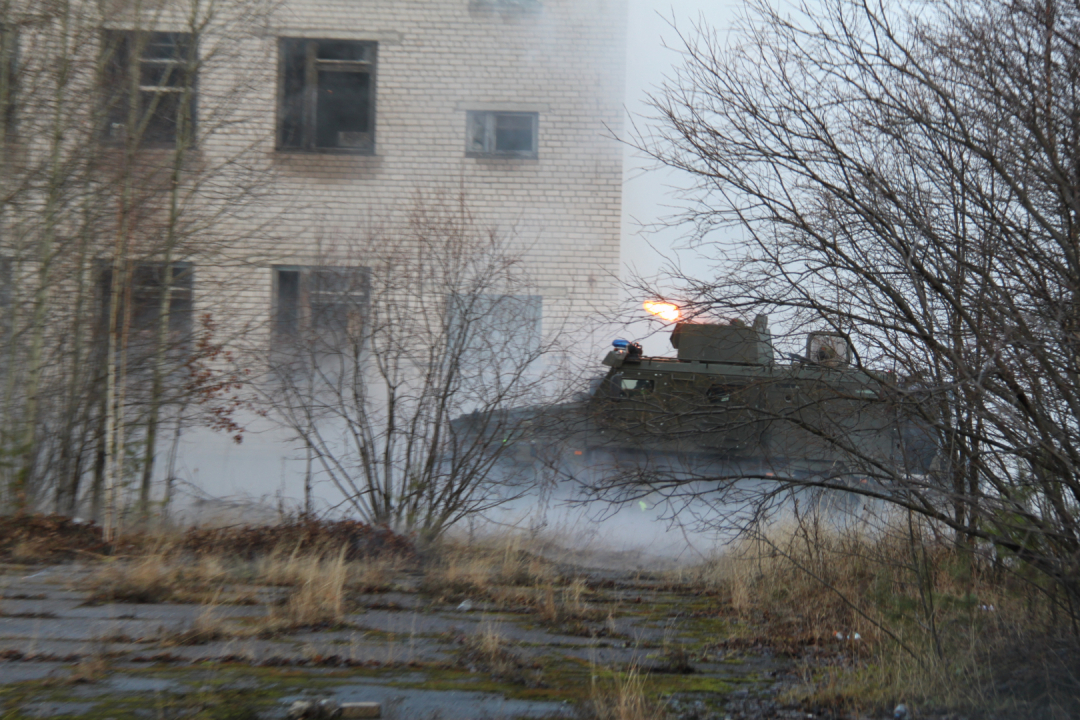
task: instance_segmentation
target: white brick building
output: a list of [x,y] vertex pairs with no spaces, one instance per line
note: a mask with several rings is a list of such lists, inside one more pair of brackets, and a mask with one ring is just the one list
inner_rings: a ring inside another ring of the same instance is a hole
[[[0,7],[0,328],[12,338],[5,362],[0,452],[19,454],[21,466],[0,478],[12,490],[1,499],[19,502],[25,487],[38,499],[54,494],[57,507],[72,511],[89,496],[99,508],[104,485],[140,486],[144,508],[151,480],[122,463],[135,444],[156,479],[165,471],[151,451],[162,442],[160,407],[186,403],[147,390],[186,370],[181,352],[165,370],[166,347],[181,349],[202,315],[214,316],[219,340],[262,353],[275,343],[270,329],[309,316],[321,265],[365,268],[355,249],[374,227],[401,227],[420,201],[462,198],[477,224],[506,232],[524,259],[529,317],[542,316],[544,328],[571,325],[615,303],[619,262],[622,147],[612,138],[622,124],[626,0],[126,0],[65,2],[62,19],[49,0],[29,0]],[[236,449],[221,434],[187,431],[177,473],[215,494],[266,493],[280,483],[295,497],[294,451],[281,433],[255,434]]]
[[[196,272],[196,306],[246,308],[245,317],[265,318],[282,303],[283,267],[317,266],[330,260],[357,264],[356,258],[333,258],[342,241],[361,233],[366,222],[404,217],[417,193],[463,194],[480,223],[512,229],[527,257],[527,271],[542,298],[544,319],[574,324],[617,301],[623,149],[611,136],[619,129],[623,115],[625,3],[620,0],[292,0],[274,14],[272,37],[249,41],[268,43],[276,61],[252,69],[248,132],[265,146],[265,156],[274,170],[274,191],[293,203],[273,232],[284,239],[273,247],[246,247],[244,264],[227,268],[199,267]],[[240,447],[215,434],[188,435],[179,473],[215,495],[280,493],[297,498],[303,463],[281,433],[249,434]],[[341,117],[341,127],[323,128],[306,113],[326,87],[312,87],[323,65],[338,70],[331,57],[349,57],[366,80],[337,84],[364,100],[369,115]],[[215,298],[215,287],[243,288],[242,298]],[[290,108],[286,97],[298,87],[301,98]],[[228,133],[218,135],[214,142],[236,141]]]
[[[251,55],[278,58],[250,69],[252,93],[245,109],[252,119],[237,136],[219,132],[208,145],[259,138],[275,174],[273,191],[293,204],[273,230],[283,240],[271,248],[248,248],[250,265],[227,270],[235,286],[237,272],[247,274],[245,300],[253,311],[270,312],[274,287],[271,265],[319,265],[340,241],[361,232],[366,223],[402,216],[417,193],[463,194],[480,223],[511,229],[526,250],[529,273],[545,301],[572,299],[579,311],[595,310],[613,302],[618,271],[622,149],[610,136],[619,128],[623,111],[625,6],[624,0],[291,0],[273,14],[273,36],[247,42],[278,46],[253,48]],[[324,128],[322,114],[309,112],[328,97],[320,82],[362,99],[361,108]],[[198,269],[196,296],[212,303],[213,269]],[[323,56],[355,58],[364,82],[340,82],[332,76],[348,77],[348,61],[324,60]]]

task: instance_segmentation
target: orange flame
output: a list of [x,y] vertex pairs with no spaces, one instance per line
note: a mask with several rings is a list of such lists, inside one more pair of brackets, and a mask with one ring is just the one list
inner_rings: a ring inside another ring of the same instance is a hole
[[644,309],[648,312],[670,322],[678,322],[680,318],[680,308],[676,305],[671,303],[659,301],[645,301],[643,305]]

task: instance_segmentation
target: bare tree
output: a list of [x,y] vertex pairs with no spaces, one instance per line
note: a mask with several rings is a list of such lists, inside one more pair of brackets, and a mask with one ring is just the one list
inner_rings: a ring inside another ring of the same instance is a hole
[[[0,279],[3,283],[5,344],[0,434],[5,508],[52,507],[70,514],[85,500],[93,517],[126,513],[131,485],[139,515],[148,515],[162,417],[186,405],[223,401],[223,385],[233,385],[231,374],[207,374],[204,364],[221,353],[220,338],[207,339],[212,320],[197,328],[192,292],[193,274],[198,264],[219,262],[221,249],[237,238],[259,236],[273,214],[259,218],[271,171],[260,162],[260,138],[239,138],[234,129],[250,119],[243,100],[250,96],[252,78],[236,70],[245,61],[243,42],[259,37],[275,6],[262,0],[194,0],[100,3],[68,1],[0,3],[0,100],[3,104],[3,171],[0,185]],[[223,133],[232,133],[229,144],[215,142]]]
[[[859,492],[896,504],[952,529],[959,544],[1013,558],[1042,574],[1047,595],[1075,622],[1080,618],[1080,211],[1080,45],[1080,6],[1066,2],[951,1],[915,7],[857,0],[828,0],[792,17],[761,3],[753,6],[736,42],[728,46],[703,26],[683,35],[685,63],[652,100],[660,123],[638,135],[635,144],[663,164],[688,172],[696,180],[695,201],[680,220],[692,225],[699,247],[725,260],[731,272],[715,277],[679,276],[691,307],[729,317],[765,310],[790,330],[811,327],[845,333],[854,340],[862,367],[876,368],[882,397],[911,416],[934,437],[940,456],[932,472],[917,474],[867,456],[844,433],[810,426],[823,440],[863,460],[859,471],[878,480],[859,489],[833,478],[787,476],[780,484],[760,485],[753,502],[758,509],[779,489],[811,485]],[[675,496],[708,498],[721,507],[738,483],[687,484],[654,478],[644,486]],[[715,236],[736,227],[746,240],[735,245]]]
[[316,267],[279,270],[274,326],[273,380],[264,386],[271,414],[295,434],[309,461],[306,509],[310,512],[312,477],[331,482],[352,510],[365,520],[434,537],[461,518],[496,507],[530,489],[531,477],[496,468],[520,422],[509,409],[550,397],[551,385],[542,360],[554,350],[558,332],[541,330],[541,298],[532,291],[511,236],[477,224],[463,198],[456,203],[437,198],[417,198],[407,222],[399,228],[374,232],[352,246],[335,248],[332,257],[354,259],[355,267],[341,262]]

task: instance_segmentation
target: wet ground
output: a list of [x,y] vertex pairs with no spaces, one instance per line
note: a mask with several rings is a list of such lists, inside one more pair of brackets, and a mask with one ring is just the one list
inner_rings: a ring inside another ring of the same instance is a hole
[[[341,701],[383,702],[383,717],[405,720],[452,720],[580,717],[594,693],[612,691],[627,668],[639,667],[651,691],[664,697],[673,716],[693,720],[732,717],[807,717],[806,713],[778,707],[774,699],[792,665],[761,650],[729,650],[746,630],[716,608],[714,599],[666,587],[660,580],[638,574],[572,569],[587,584],[586,603],[597,611],[586,623],[545,623],[533,612],[499,610],[479,598],[439,600],[418,592],[418,578],[404,576],[394,592],[349,597],[352,612],[338,625],[280,632],[198,637],[191,630],[225,619],[233,628],[256,627],[268,617],[284,589],[244,588],[257,605],[88,604],[84,583],[96,569],[93,565],[19,566],[0,566],[0,718],[256,718],[280,718],[295,699],[328,697]],[[497,637],[511,663],[500,669],[468,649],[480,637]]]

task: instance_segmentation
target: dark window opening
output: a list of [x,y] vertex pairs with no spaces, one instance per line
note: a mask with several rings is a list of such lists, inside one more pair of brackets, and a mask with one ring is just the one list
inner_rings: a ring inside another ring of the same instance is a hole
[[279,267],[274,269],[274,339],[276,347],[283,345],[293,349],[304,348],[318,352],[335,352],[362,344],[364,319],[367,313],[369,298],[369,272],[367,268],[343,267]]
[[469,111],[467,115],[467,125],[468,129],[466,155],[472,157],[510,157],[533,158],[537,157],[538,138],[538,113],[479,111]]
[[278,269],[276,278],[277,286],[276,299],[275,328],[276,332],[284,337],[294,338],[300,334],[300,271]]
[[[168,314],[164,349],[168,352],[184,352],[190,347],[194,328],[194,305],[193,290],[194,268],[191,263],[174,263],[170,265],[146,262],[137,264],[130,269],[129,286],[120,288],[116,319],[118,332],[125,333],[124,325],[127,321],[126,344],[130,364],[133,368],[142,360],[155,354],[158,348],[161,316],[166,290],[168,294],[166,309]],[[99,274],[99,293],[101,300],[100,337],[107,337],[112,293],[112,267],[105,266]]]
[[0,124],[0,139],[11,140],[14,134],[17,119],[16,110],[16,104],[18,85],[18,35],[15,29],[11,27],[0,25]]
[[12,263],[9,258],[0,257],[0,336],[6,337],[12,326],[12,308],[14,296],[13,288]]
[[375,72],[376,44],[368,42],[285,38],[280,41],[280,98],[278,144],[280,149],[317,150],[336,150],[346,152],[372,153],[374,149]]
[[120,143],[132,139],[145,146],[174,146],[180,138],[188,143],[194,135],[196,120],[196,49],[193,37],[188,33],[131,31],[106,31],[102,37],[105,56],[103,91],[105,95],[105,122],[104,135],[107,141]]

